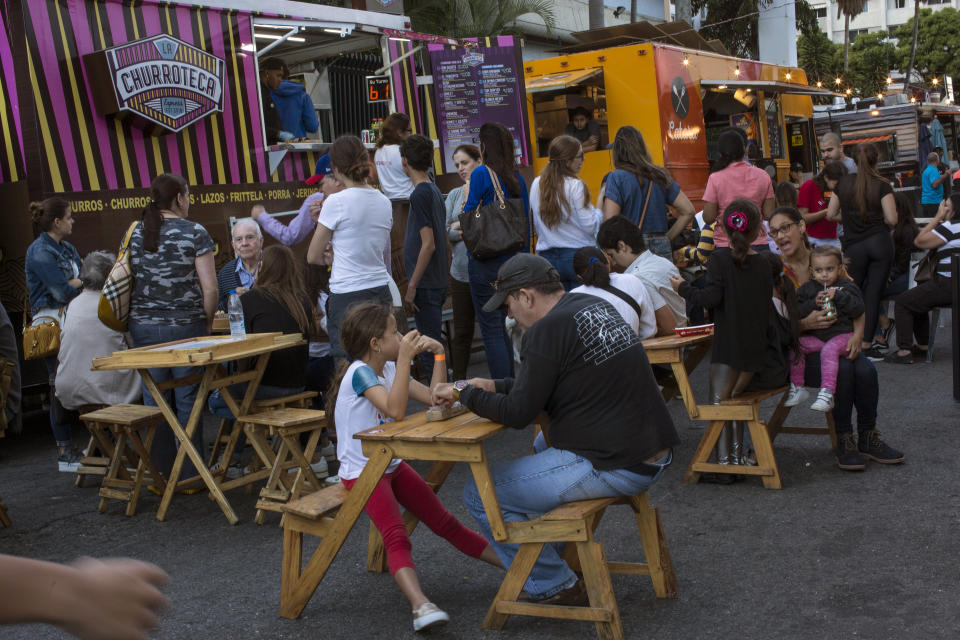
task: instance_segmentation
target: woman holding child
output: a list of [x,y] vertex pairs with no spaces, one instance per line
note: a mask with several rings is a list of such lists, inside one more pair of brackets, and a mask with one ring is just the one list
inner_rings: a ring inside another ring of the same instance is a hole
[[[873,364],[858,351],[856,340],[851,340],[851,351],[839,360],[833,412],[838,440],[837,452],[838,467],[847,470],[865,470],[865,457],[880,463],[893,464],[903,462],[903,454],[885,444],[876,429],[877,407],[879,396],[878,376]],[[770,234],[780,250],[785,274],[798,289],[811,279],[811,250],[803,217],[796,209],[783,207],[775,211],[770,218]],[[826,329],[836,322],[836,315],[831,315],[824,309],[816,309],[799,319],[800,331],[807,332]],[[820,388],[820,358],[807,358],[805,378],[808,386]],[[857,410],[858,441],[853,437],[852,415],[854,406]],[[853,335],[862,341],[864,326],[854,326]]]

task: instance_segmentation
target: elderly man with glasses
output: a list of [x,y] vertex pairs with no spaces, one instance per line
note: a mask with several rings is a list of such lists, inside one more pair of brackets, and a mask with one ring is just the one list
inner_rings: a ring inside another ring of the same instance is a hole
[[253,218],[242,218],[235,222],[232,229],[232,246],[237,257],[226,264],[219,272],[217,277],[219,292],[218,310],[226,311],[230,291],[235,290],[237,294],[242,294],[252,288],[255,283],[262,256],[263,240],[260,227]]

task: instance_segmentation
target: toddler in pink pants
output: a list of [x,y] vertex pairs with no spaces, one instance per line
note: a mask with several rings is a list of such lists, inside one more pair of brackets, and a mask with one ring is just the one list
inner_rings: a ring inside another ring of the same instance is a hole
[[811,274],[813,278],[800,287],[797,296],[800,317],[804,318],[815,310],[822,310],[827,317],[836,319],[829,327],[804,334],[799,339],[801,354],[791,365],[791,386],[785,406],[794,407],[809,395],[804,386],[805,355],[819,352],[821,365],[821,386],[816,399],[810,409],[825,412],[833,409],[839,360],[850,352],[851,344],[860,340],[854,337],[854,327],[857,322],[863,322],[864,304],[860,289],[844,274],[842,254],[838,248],[827,245],[813,248],[811,254]]

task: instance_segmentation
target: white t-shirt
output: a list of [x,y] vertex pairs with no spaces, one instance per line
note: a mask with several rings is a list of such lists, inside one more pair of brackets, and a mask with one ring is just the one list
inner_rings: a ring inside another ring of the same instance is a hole
[[[389,394],[396,374],[396,362],[388,362],[384,365],[383,376],[379,378],[372,368],[360,360],[355,360],[348,368],[342,380],[337,397],[335,412],[335,418],[337,437],[337,456],[340,462],[339,475],[342,479],[352,480],[358,478],[369,459],[362,453],[361,442],[353,437],[356,433],[391,421],[389,417],[383,415],[363,394],[366,390],[378,385],[384,386]],[[393,460],[385,473],[394,472],[401,460]]]
[[960,250],[960,220],[952,220],[942,222],[933,229],[932,233],[941,239],[946,243],[935,250],[945,254],[938,260],[937,272],[944,276],[950,277],[952,254],[946,252],[953,250]]
[[398,199],[408,199],[414,187],[413,183],[403,170],[401,156],[399,150],[399,145],[385,145],[375,151],[375,162],[379,185],[384,195],[391,200]]
[[564,219],[554,228],[547,227],[540,217],[541,200],[540,189],[540,176],[533,181],[529,198],[537,239],[536,251],[540,252],[551,248],[580,248],[586,246],[594,246],[597,232],[602,220],[602,212],[589,202],[584,204],[585,186],[582,180],[566,176],[564,183],[564,191],[569,207],[563,211]]
[[646,250],[625,270],[625,273],[638,277],[646,285],[655,309],[661,308],[664,304],[668,305],[675,315],[677,328],[687,326],[686,301],[673,288],[670,282],[670,275],[680,275],[677,267],[670,261]]
[[603,299],[611,303],[638,336],[642,340],[656,335],[657,329],[654,308],[646,287],[639,278],[624,274],[610,273],[611,285],[635,299],[640,308],[643,316],[638,317],[632,306],[615,294],[597,287],[584,285],[575,288],[569,293],[580,293],[592,295]]
[[331,230],[334,258],[329,286],[331,293],[340,294],[387,285],[390,278],[384,260],[384,247],[388,245],[392,226],[392,207],[390,201],[380,192],[372,188],[352,187],[331,195],[326,198],[318,220],[319,224]]

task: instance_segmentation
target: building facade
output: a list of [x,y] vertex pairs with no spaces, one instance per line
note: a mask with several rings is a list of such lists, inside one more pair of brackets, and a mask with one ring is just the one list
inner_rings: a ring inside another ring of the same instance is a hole
[[[879,31],[892,31],[908,22],[914,15],[914,0],[867,0],[862,12],[850,20],[849,31],[850,42],[854,41],[858,34]],[[835,43],[842,44],[844,36],[844,17],[838,15],[837,3],[832,0],[809,0],[810,7],[816,11],[820,28]],[[946,7],[960,8],[960,0],[921,0],[921,8],[929,8],[937,11]]]

